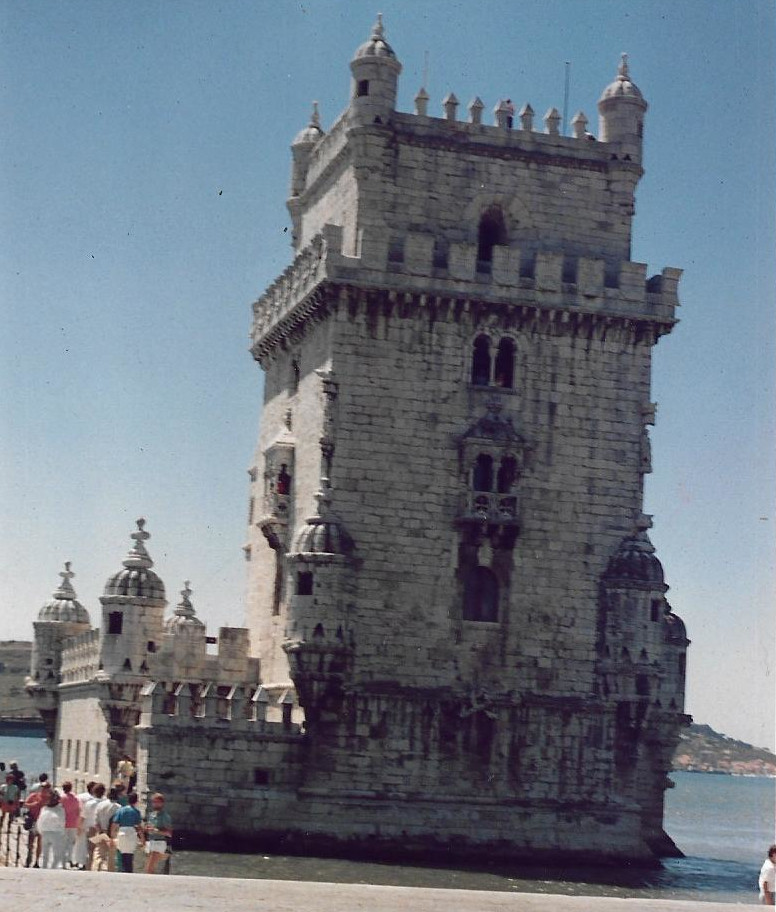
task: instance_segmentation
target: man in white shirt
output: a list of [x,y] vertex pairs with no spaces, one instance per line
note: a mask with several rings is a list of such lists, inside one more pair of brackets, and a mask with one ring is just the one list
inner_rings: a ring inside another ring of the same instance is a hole
[[776,906],[776,845],[772,845],[768,851],[768,856],[762,866],[759,877],[760,899],[763,905]]
[[80,805],[81,815],[72,855],[73,865],[81,870],[86,869],[91,859],[92,844],[88,842],[88,837],[95,834],[89,832],[90,827],[94,827],[93,813],[88,823],[84,815],[85,806],[92,798],[92,790],[97,783],[93,780],[86,783],[86,790],[76,796]]
[[[86,858],[84,862],[87,870],[92,869],[95,846],[91,840],[97,833],[96,810],[105,793],[105,786],[100,783],[90,782],[87,787],[87,792],[79,795],[79,801],[82,801],[82,825],[85,842]],[[83,855],[79,855],[79,861]]]
[[105,787],[101,785],[95,787],[94,792],[96,797],[99,788],[103,793],[95,810],[95,817],[98,837],[105,836],[97,844],[97,870],[115,871],[115,846],[110,837],[110,822],[116,811],[121,806],[116,799],[116,791],[112,787],[106,797],[105,792]]

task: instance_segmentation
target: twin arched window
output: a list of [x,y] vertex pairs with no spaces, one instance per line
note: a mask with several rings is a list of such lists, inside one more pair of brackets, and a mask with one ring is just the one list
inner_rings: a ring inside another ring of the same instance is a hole
[[472,487],[475,492],[493,492],[495,483],[496,492],[500,494],[511,494],[512,487],[517,479],[518,472],[516,459],[512,456],[503,456],[494,477],[494,461],[492,456],[488,454],[479,454],[475,463],[472,475]]
[[495,352],[495,359],[491,353],[491,339],[485,335],[480,335],[475,338],[473,345],[471,384],[477,386],[487,386],[494,385],[501,388],[510,389],[514,388],[515,378],[515,364],[516,346],[514,340],[508,337],[503,337],[499,342]]
[[478,566],[472,568],[467,575],[464,593],[463,620],[486,622],[498,622],[498,581],[493,571],[486,567]]

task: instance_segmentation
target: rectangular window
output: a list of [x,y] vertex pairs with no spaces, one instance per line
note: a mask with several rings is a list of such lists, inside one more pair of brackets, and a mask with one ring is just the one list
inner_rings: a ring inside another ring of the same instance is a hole
[[313,576],[312,572],[306,572],[302,571],[297,573],[297,595],[304,596],[309,596],[313,594]]
[[270,781],[270,774],[268,770],[260,768],[254,768],[254,784],[260,786],[268,786]]
[[115,612],[110,612],[108,616],[108,634],[112,634],[117,635],[122,633],[123,625],[123,613],[119,611]]
[[64,742],[61,738],[58,743],[57,766],[62,766],[64,757]]
[[369,95],[369,80],[359,80],[357,85],[356,97],[364,97]]
[[84,748],[84,754],[83,767],[84,771],[88,771],[89,767],[90,751],[90,742],[86,741]]
[[94,758],[94,772],[96,775],[99,771],[100,757],[100,753],[101,747],[100,743],[96,743],[95,747]]
[[80,769],[80,759],[81,743],[80,739],[76,741],[75,755],[74,764],[74,769]]
[[65,767],[70,770],[71,753],[72,743],[70,739],[68,739],[66,749],[66,758]]

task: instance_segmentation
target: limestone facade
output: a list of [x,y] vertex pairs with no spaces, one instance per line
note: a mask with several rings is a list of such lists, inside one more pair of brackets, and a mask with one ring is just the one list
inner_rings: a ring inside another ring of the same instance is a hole
[[[643,476],[651,470],[651,349],[676,323],[678,268],[647,278],[645,265],[631,261],[631,230],[647,106],[624,61],[600,100],[598,140],[581,112],[572,119],[573,136],[561,135],[557,110],[547,112],[542,133],[528,104],[516,115],[501,101],[489,126],[477,97],[461,121],[455,96],[445,98],[442,117],[432,117],[422,88],[413,114],[395,111],[400,66],[379,22],[351,61],[352,95],[346,110],[326,134],[317,111],[293,142],[290,210],[296,259],[254,305],[251,352],[265,372],[265,399],[257,450],[250,474],[247,630],[222,629],[218,657],[211,657],[187,595],[166,621],[164,586],[151,568],[141,525],[123,569],[105,587],[100,631],[38,621],[30,689],[65,754],[73,729],[87,731],[110,769],[123,750],[137,754],[141,788],[165,790],[180,830],[224,833],[295,849],[453,858],[579,855],[646,861],[674,849],[662,829],[663,794],[683,715],[686,631],[666,600],[667,589],[643,512]],[[51,685],[39,679],[49,657],[59,677]],[[241,814],[231,814],[228,791],[240,790]]]

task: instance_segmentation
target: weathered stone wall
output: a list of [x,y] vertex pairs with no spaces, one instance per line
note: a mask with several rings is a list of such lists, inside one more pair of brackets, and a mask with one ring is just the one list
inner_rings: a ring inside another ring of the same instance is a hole
[[[640,445],[643,407],[648,403],[649,347],[619,334],[592,341],[550,326],[507,330],[486,320],[393,313],[386,318],[378,302],[360,308],[355,318],[339,312],[332,365],[341,387],[333,478],[337,510],[358,544],[357,614],[351,621],[357,641],[356,678],[389,680],[400,670],[403,684],[434,687],[460,678],[493,688],[586,693],[590,691],[599,579],[613,550],[631,527],[640,506]],[[492,397],[531,444],[531,460],[518,487],[522,529],[509,559],[512,584],[498,628],[460,621],[461,592],[456,576],[460,533],[454,524],[470,486],[469,466],[461,466],[458,440],[485,411]],[[499,337],[509,332],[518,344],[516,389],[507,391],[469,385],[471,344],[482,330]]]
[[87,685],[75,685],[60,689],[57,728],[53,744],[54,770],[54,781],[59,784],[68,779],[72,781],[77,792],[83,791],[87,781],[92,780],[109,784],[111,780],[107,723],[95,690]]

